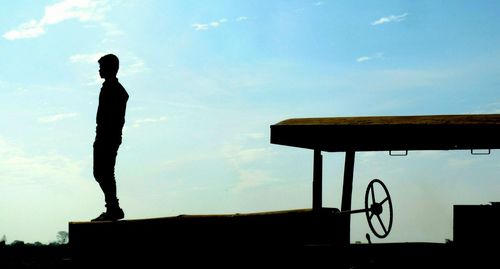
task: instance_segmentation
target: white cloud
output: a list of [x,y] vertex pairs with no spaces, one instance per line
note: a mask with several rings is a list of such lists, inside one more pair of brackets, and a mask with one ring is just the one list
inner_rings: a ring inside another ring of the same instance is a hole
[[210,27],[215,28],[216,28],[227,22],[227,18],[223,18],[216,21],[213,21],[209,23],[195,23],[191,25],[196,31],[204,31],[209,30]]
[[75,18],[81,21],[86,21],[93,20],[97,21],[103,19],[105,9],[102,5],[106,2],[105,1],[79,0],[65,0],[46,7],[44,17],[41,19],[40,23],[44,25],[50,25],[59,23],[66,20]]
[[[120,77],[125,77],[133,75],[144,72],[148,70],[144,61],[132,53],[124,53],[124,56],[122,58],[121,53],[115,53],[120,59],[120,67],[118,75]],[[69,61],[72,63],[89,64],[96,64],[99,59],[105,55],[109,52],[96,52],[98,53],[76,54],[69,57]],[[102,82],[102,79],[98,75],[97,71],[93,71],[92,75],[88,75],[87,80],[89,81],[88,84],[90,86],[96,85]]]
[[265,139],[267,137],[266,134],[262,133],[248,133],[244,135],[245,137],[250,139],[255,140]]
[[248,17],[244,16],[239,16],[241,17],[236,18],[237,23],[238,22],[248,20]]
[[105,0],[64,0],[48,6],[46,5],[44,15],[39,21],[33,19],[27,22],[23,23],[16,29],[11,30],[5,33],[3,37],[8,40],[12,40],[30,38],[34,38],[45,34],[47,26],[57,24],[70,19],[76,19],[83,22],[90,21],[102,21],[104,17],[105,12],[109,9]]
[[76,113],[60,113],[62,114],[58,114],[40,117],[38,120],[39,123],[51,123],[67,119],[75,117],[79,114]]
[[356,59],[357,62],[359,63],[369,61],[376,59],[379,59],[383,57],[383,53],[377,53],[377,54],[369,56],[362,56]]
[[124,77],[133,75],[144,72],[148,70],[145,63],[142,59],[138,57],[133,54],[126,54],[124,58],[123,65],[121,64],[120,70],[118,74],[120,77]]
[[163,116],[162,117],[156,118],[146,118],[142,119],[134,120],[133,125],[134,128],[136,128],[140,127],[145,124],[151,124],[155,123],[164,122],[167,120],[167,117]]
[[270,158],[275,155],[274,150],[269,147],[259,148],[247,148],[240,145],[236,145],[226,145],[222,151],[222,156],[230,166],[237,173],[238,177],[231,191],[239,192],[264,186],[272,183],[276,181],[276,179],[272,177],[266,169],[254,166],[259,163],[265,163],[265,160]]
[[45,33],[45,30],[43,26],[35,20],[31,20],[27,22],[20,25],[17,29],[9,31],[3,35],[4,38],[8,40],[12,40],[24,38],[33,38],[41,35]]
[[371,23],[374,26],[392,22],[399,22],[405,20],[408,14],[409,13],[403,13],[405,14],[397,15],[392,15],[385,17],[383,17]]
[[53,181],[70,183],[76,179],[82,178],[83,163],[55,153],[49,153],[41,155],[31,155],[27,153],[20,147],[0,137],[0,169],[2,172],[2,183],[10,182],[19,185],[27,185],[25,184],[39,185],[43,183],[44,185],[53,183]]
[[118,36],[124,35],[124,31],[120,30],[118,26],[112,23],[106,22],[101,22],[100,24],[104,29],[107,37]]
[[237,192],[242,192],[250,189],[254,189],[263,186],[279,181],[275,179],[265,171],[259,170],[240,170],[238,172],[239,178],[236,184],[232,187],[232,191]]
[[97,63],[97,62],[100,58],[106,54],[107,53],[101,52],[97,52],[99,53],[81,54],[77,54],[70,56],[69,60],[73,63]]
[[315,2],[314,5],[317,6],[321,6],[325,3],[322,1],[317,1],[319,2]]
[[196,24],[192,24],[192,27],[197,31],[203,31],[208,30],[209,26],[209,24],[205,24],[195,23]]
[[495,102],[487,104],[481,105],[479,109],[472,112],[470,113],[473,114],[500,114],[500,101],[496,102]]
[[218,158],[218,156],[217,156],[212,153],[190,153],[189,155],[183,156],[178,156],[174,159],[164,161],[161,163],[161,167],[166,170],[171,171],[177,170],[186,167],[192,167],[196,165],[195,163],[199,163],[203,162],[212,161]]
[[275,155],[274,151],[270,147],[260,148],[245,148],[240,145],[226,145],[222,151],[223,156],[230,165],[237,170],[241,170],[247,165],[254,163],[259,160],[261,161]]

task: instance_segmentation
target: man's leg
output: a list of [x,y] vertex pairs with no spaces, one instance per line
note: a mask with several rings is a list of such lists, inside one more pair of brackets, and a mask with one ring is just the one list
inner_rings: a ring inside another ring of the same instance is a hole
[[94,145],[94,176],[96,180],[99,184],[104,194],[107,209],[107,213],[116,215],[120,218],[122,218],[123,212],[120,208],[116,192],[116,182],[114,172],[114,168],[116,161],[118,147],[111,146],[107,145]]

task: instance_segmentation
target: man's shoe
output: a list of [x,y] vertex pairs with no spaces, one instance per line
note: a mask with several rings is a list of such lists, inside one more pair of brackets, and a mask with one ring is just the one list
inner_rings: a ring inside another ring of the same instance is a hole
[[104,221],[108,220],[108,217],[106,212],[102,212],[104,213],[101,213],[98,217],[91,220],[92,222],[97,221]]
[[116,221],[124,218],[124,213],[122,209],[120,208],[116,209],[107,211],[102,213],[101,215],[96,218],[91,220],[92,221]]

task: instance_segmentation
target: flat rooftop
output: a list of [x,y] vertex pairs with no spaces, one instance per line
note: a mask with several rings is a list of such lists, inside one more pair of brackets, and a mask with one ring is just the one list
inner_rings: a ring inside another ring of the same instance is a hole
[[432,150],[453,150],[494,149],[500,148],[500,114],[469,114],[467,115],[440,115],[349,117],[313,118],[299,118],[285,120],[271,126],[271,143],[288,146],[331,152],[359,151]]

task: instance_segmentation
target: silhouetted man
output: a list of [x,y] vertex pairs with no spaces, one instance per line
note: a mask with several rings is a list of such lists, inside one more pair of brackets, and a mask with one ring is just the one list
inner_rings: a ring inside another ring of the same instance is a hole
[[106,207],[106,211],[91,221],[114,221],[124,218],[124,213],[119,204],[116,191],[116,184],[114,170],[116,159],[118,149],[122,141],[122,131],[125,121],[126,104],[130,96],[119,82],[116,76],[119,68],[119,60],[114,54],[109,54],[102,57],[98,60],[100,77],[105,80],[102,86],[99,97],[99,103],[96,118],[96,133],[93,156],[94,159],[93,168],[94,177],[99,184],[105,196]]

